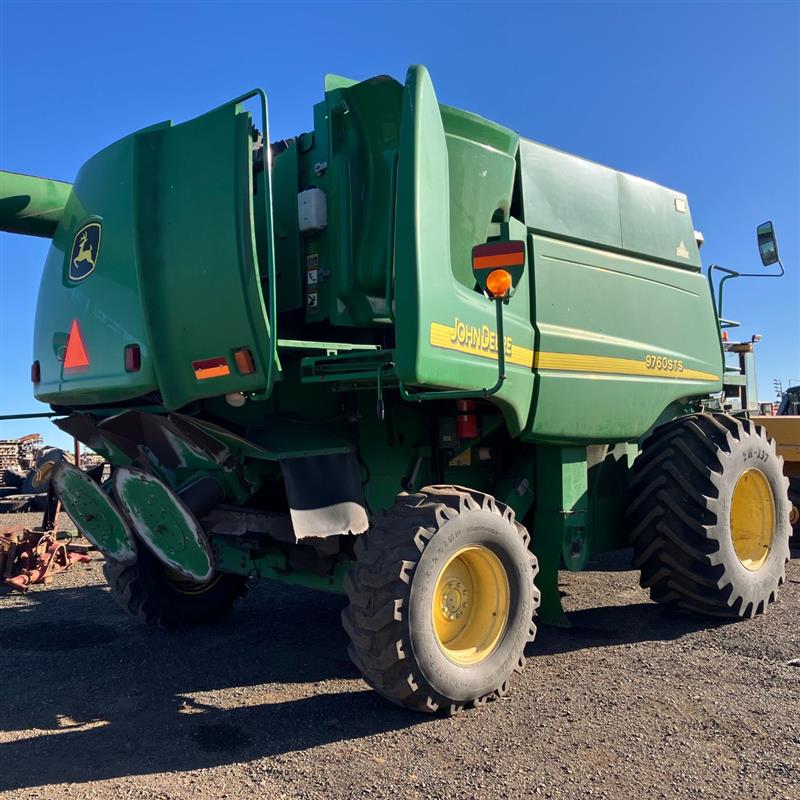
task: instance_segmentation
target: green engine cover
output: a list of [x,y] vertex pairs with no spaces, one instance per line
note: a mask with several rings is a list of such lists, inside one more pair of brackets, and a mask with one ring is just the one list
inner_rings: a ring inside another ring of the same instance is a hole
[[[81,169],[55,233],[39,289],[34,352],[42,373],[34,392],[41,401],[82,405],[123,401],[158,391],[166,409],[180,408],[193,400],[232,392],[265,390],[271,353],[270,326],[262,292],[263,274],[256,254],[253,197],[251,117],[235,102],[182,125],[160,124],[124,138],[92,157]],[[233,351],[248,349],[255,369],[247,375],[238,370]],[[80,337],[84,358],[69,359],[68,336]],[[139,347],[140,364],[126,363],[125,348]],[[81,257],[80,267],[91,261],[92,270],[77,273],[74,268]],[[81,242],[89,226],[95,238]]]

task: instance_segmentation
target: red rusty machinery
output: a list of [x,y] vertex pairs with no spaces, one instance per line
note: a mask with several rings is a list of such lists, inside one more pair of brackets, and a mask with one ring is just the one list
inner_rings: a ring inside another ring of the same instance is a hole
[[49,582],[54,574],[64,571],[76,563],[88,563],[90,559],[84,548],[59,539],[56,531],[38,531],[22,528],[0,529],[0,578],[2,584],[23,592],[27,590],[32,584]]

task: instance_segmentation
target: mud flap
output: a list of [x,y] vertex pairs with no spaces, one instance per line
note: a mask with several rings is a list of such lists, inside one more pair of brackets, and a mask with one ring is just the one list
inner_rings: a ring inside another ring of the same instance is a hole
[[295,535],[298,540],[310,537],[326,537],[351,533],[360,534],[369,528],[358,462],[353,452],[285,459],[280,460]]

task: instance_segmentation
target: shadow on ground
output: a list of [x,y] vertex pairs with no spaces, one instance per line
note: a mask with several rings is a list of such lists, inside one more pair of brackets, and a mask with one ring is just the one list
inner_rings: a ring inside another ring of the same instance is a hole
[[[0,672],[5,676],[0,709],[0,730],[17,739],[0,744],[0,790],[14,790],[63,782],[84,782],[125,776],[226,765],[428,723],[430,718],[403,711],[366,689],[346,655],[346,638],[338,621],[343,599],[266,583],[251,594],[226,623],[183,634],[150,632],[118,611],[103,587],[37,590],[28,606],[3,608],[0,597]],[[668,617],[655,605],[644,603],[572,612],[570,630],[542,628],[530,658],[587,648],[656,639],[671,639],[704,627],[690,619]],[[197,694],[230,690],[207,701]]]
[[559,628],[540,626],[536,640],[526,651],[528,659],[596,647],[602,647],[651,641],[670,641],[691,633],[732,623],[725,620],[718,622],[672,613],[653,603],[644,602],[619,606],[606,606],[569,612],[568,616],[572,628]]

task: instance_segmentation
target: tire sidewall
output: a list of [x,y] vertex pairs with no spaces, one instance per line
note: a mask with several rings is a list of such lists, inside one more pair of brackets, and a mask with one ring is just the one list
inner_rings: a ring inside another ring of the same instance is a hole
[[[781,462],[768,442],[761,437],[744,432],[740,440],[730,437],[733,446],[724,466],[720,488],[720,511],[714,537],[718,541],[728,577],[749,587],[753,596],[766,597],[777,588],[783,575],[790,528],[787,502],[782,502],[786,489]],[[747,469],[757,469],[765,478],[771,490],[775,512],[775,527],[771,550],[766,560],[757,570],[750,570],[742,564],[735,550],[732,536],[731,515],[734,490],[740,477]]]
[[[534,588],[530,558],[526,547],[513,522],[491,511],[481,510],[459,515],[444,522],[427,544],[414,570],[409,596],[408,635],[415,659],[424,678],[437,693],[456,702],[466,702],[491,693],[504,683],[518,664],[531,633],[534,604]],[[491,655],[479,664],[467,666],[455,664],[444,653],[435,634],[432,610],[436,584],[442,568],[457,551],[473,545],[485,547],[498,557],[506,573],[509,585],[509,618],[499,643]]]

